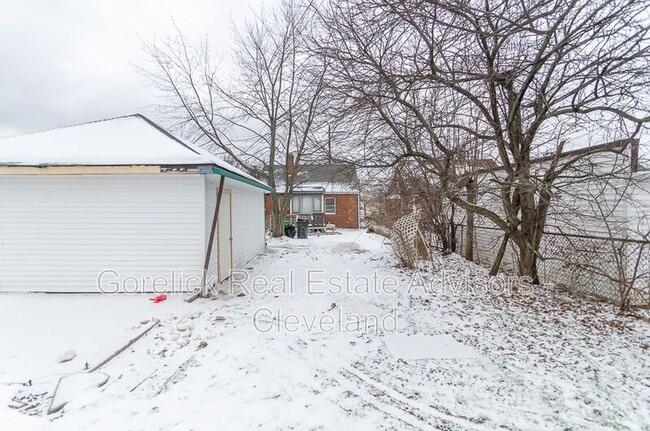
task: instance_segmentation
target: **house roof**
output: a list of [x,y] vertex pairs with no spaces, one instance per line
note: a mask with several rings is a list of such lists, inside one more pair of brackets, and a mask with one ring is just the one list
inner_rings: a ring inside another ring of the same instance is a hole
[[60,166],[131,166],[135,165],[164,166],[210,166],[224,170],[267,188],[267,185],[217,157],[193,144],[175,136],[141,114],[134,114],[52,129],[15,136],[0,138],[0,166],[28,166],[37,167]]
[[[311,191],[322,190],[328,193],[357,193],[359,190],[359,181],[355,165],[345,164],[333,164],[301,164],[296,167],[296,172],[295,191],[305,193]],[[277,167],[276,172],[276,184],[283,184],[285,177],[286,167],[283,165]]]
[[358,180],[356,169],[354,165],[338,164],[308,164],[299,166],[297,175],[298,175],[298,183],[327,183],[350,184],[356,184]]
[[[577,156],[581,156],[603,152],[621,152],[627,149],[630,149],[630,166],[633,172],[638,170],[639,157],[638,153],[639,143],[639,139],[633,139],[627,138],[600,144],[587,146],[561,152],[558,157],[557,153],[550,153],[530,160],[530,164],[539,164],[553,160],[556,158],[562,159]],[[475,173],[486,173],[498,171],[505,169],[503,165],[497,165],[493,166],[487,166],[476,170]]]

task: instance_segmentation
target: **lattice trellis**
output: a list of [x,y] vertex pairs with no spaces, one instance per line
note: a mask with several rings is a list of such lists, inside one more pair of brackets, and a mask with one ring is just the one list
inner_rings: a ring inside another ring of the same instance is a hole
[[392,227],[390,235],[394,250],[404,265],[411,267],[415,264],[419,257],[417,241],[421,234],[419,230],[419,224],[422,213],[422,209],[418,209],[414,212],[404,216],[397,220]]

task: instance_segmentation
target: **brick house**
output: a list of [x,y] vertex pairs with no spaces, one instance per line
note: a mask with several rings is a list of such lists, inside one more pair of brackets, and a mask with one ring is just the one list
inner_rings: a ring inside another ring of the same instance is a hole
[[[296,181],[290,206],[290,213],[285,217],[294,219],[298,216],[318,217],[322,215],[325,224],[333,224],[338,228],[360,228],[360,193],[358,176],[355,167],[351,165],[329,163],[327,164],[302,164],[295,168]],[[272,212],[271,207],[271,195],[267,193],[265,197],[265,211],[267,227],[270,225]],[[281,184],[280,179],[285,177],[285,166],[280,166],[276,175],[278,179],[275,184]],[[276,186],[276,190],[283,190],[282,186]],[[279,193],[281,199],[283,194]]]

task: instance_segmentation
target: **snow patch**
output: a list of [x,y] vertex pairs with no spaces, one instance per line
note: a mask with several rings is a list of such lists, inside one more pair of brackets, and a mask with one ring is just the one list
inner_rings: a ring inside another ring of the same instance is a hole
[[104,373],[90,373],[82,372],[64,376],[60,379],[53,397],[48,413],[54,413],[62,409],[65,405],[74,400],[84,396],[88,391],[102,386],[107,383],[109,376]]
[[356,242],[342,242],[335,245],[334,244],[333,251],[337,253],[346,253],[355,252],[360,253],[364,251],[360,244]]
[[443,334],[439,335],[424,335],[420,334],[416,335],[392,334],[384,337],[384,342],[392,354],[402,359],[459,359],[478,358],[479,356],[472,348],[456,341],[452,336]]
[[62,363],[70,361],[76,357],[76,353],[74,350],[70,349],[66,349],[59,355],[56,361],[59,363]]

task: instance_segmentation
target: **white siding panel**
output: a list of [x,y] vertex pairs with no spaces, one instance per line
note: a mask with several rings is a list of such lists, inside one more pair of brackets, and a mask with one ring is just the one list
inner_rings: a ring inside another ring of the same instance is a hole
[[[625,179],[629,174],[629,160],[623,156],[613,153],[602,153],[591,156],[576,164],[555,180],[552,187],[553,199],[547,215],[546,230],[550,232],[559,231],[576,234],[586,233],[595,235],[606,236],[611,228],[616,236],[626,236],[629,220],[638,220],[638,214],[631,214],[628,208],[630,196],[635,196]],[[498,171],[482,174],[479,178],[479,188],[478,204],[493,211],[502,217],[504,213],[498,185],[503,182],[505,175],[504,171]],[[550,162],[534,165],[534,172],[537,177],[534,183],[538,184],[548,167]],[[476,216],[476,226],[496,227],[493,222],[485,217]],[[609,215],[606,226],[602,219],[601,211]]]
[[233,190],[232,199],[233,249],[233,268],[243,269],[242,268],[265,249],[264,202],[264,190],[233,181],[226,180],[226,185]]
[[[227,178],[223,186],[232,191],[231,199],[233,250],[233,268],[241,269],[265,249],[264,204],[264,190]],[[206,180],[206,214],[210,214],[206,218],[206,231],[209,235],[212,216],[216,199],[216,194],[220,176],[216,175],[207,175]],[[216,250],[217,239],[215,235],[215,242],[208,272],[208,279],[216,278],[217,259]]]
[[123,281],[125,277],[150,278],[144,284],[150,288],[150,281],[154,276],[170,279],[173,270],[177,277],[200,277],[204,250],[205,195],[203,178],[199,175],[139,175],[20,176],[0,176],[0,291],[99,292],[97,278],[102,271],[109,269],[118,273],[117,280],[113,275],[103,280],[107,282]]
[[[206,204],[205,211],[205,239],[204,250],[207,250],[207,247],[209,240],[216,201],[216,196],[218,185],[214,180],[214,176],[210,175],[205,175],[205,200]],[[217,258],[218,234],[218,229],[215,229],[214,237],[209,264],[207,272],[206,281],[208,285],[212,285],[216,282],[217,276],[217,267],[218,263]]]

